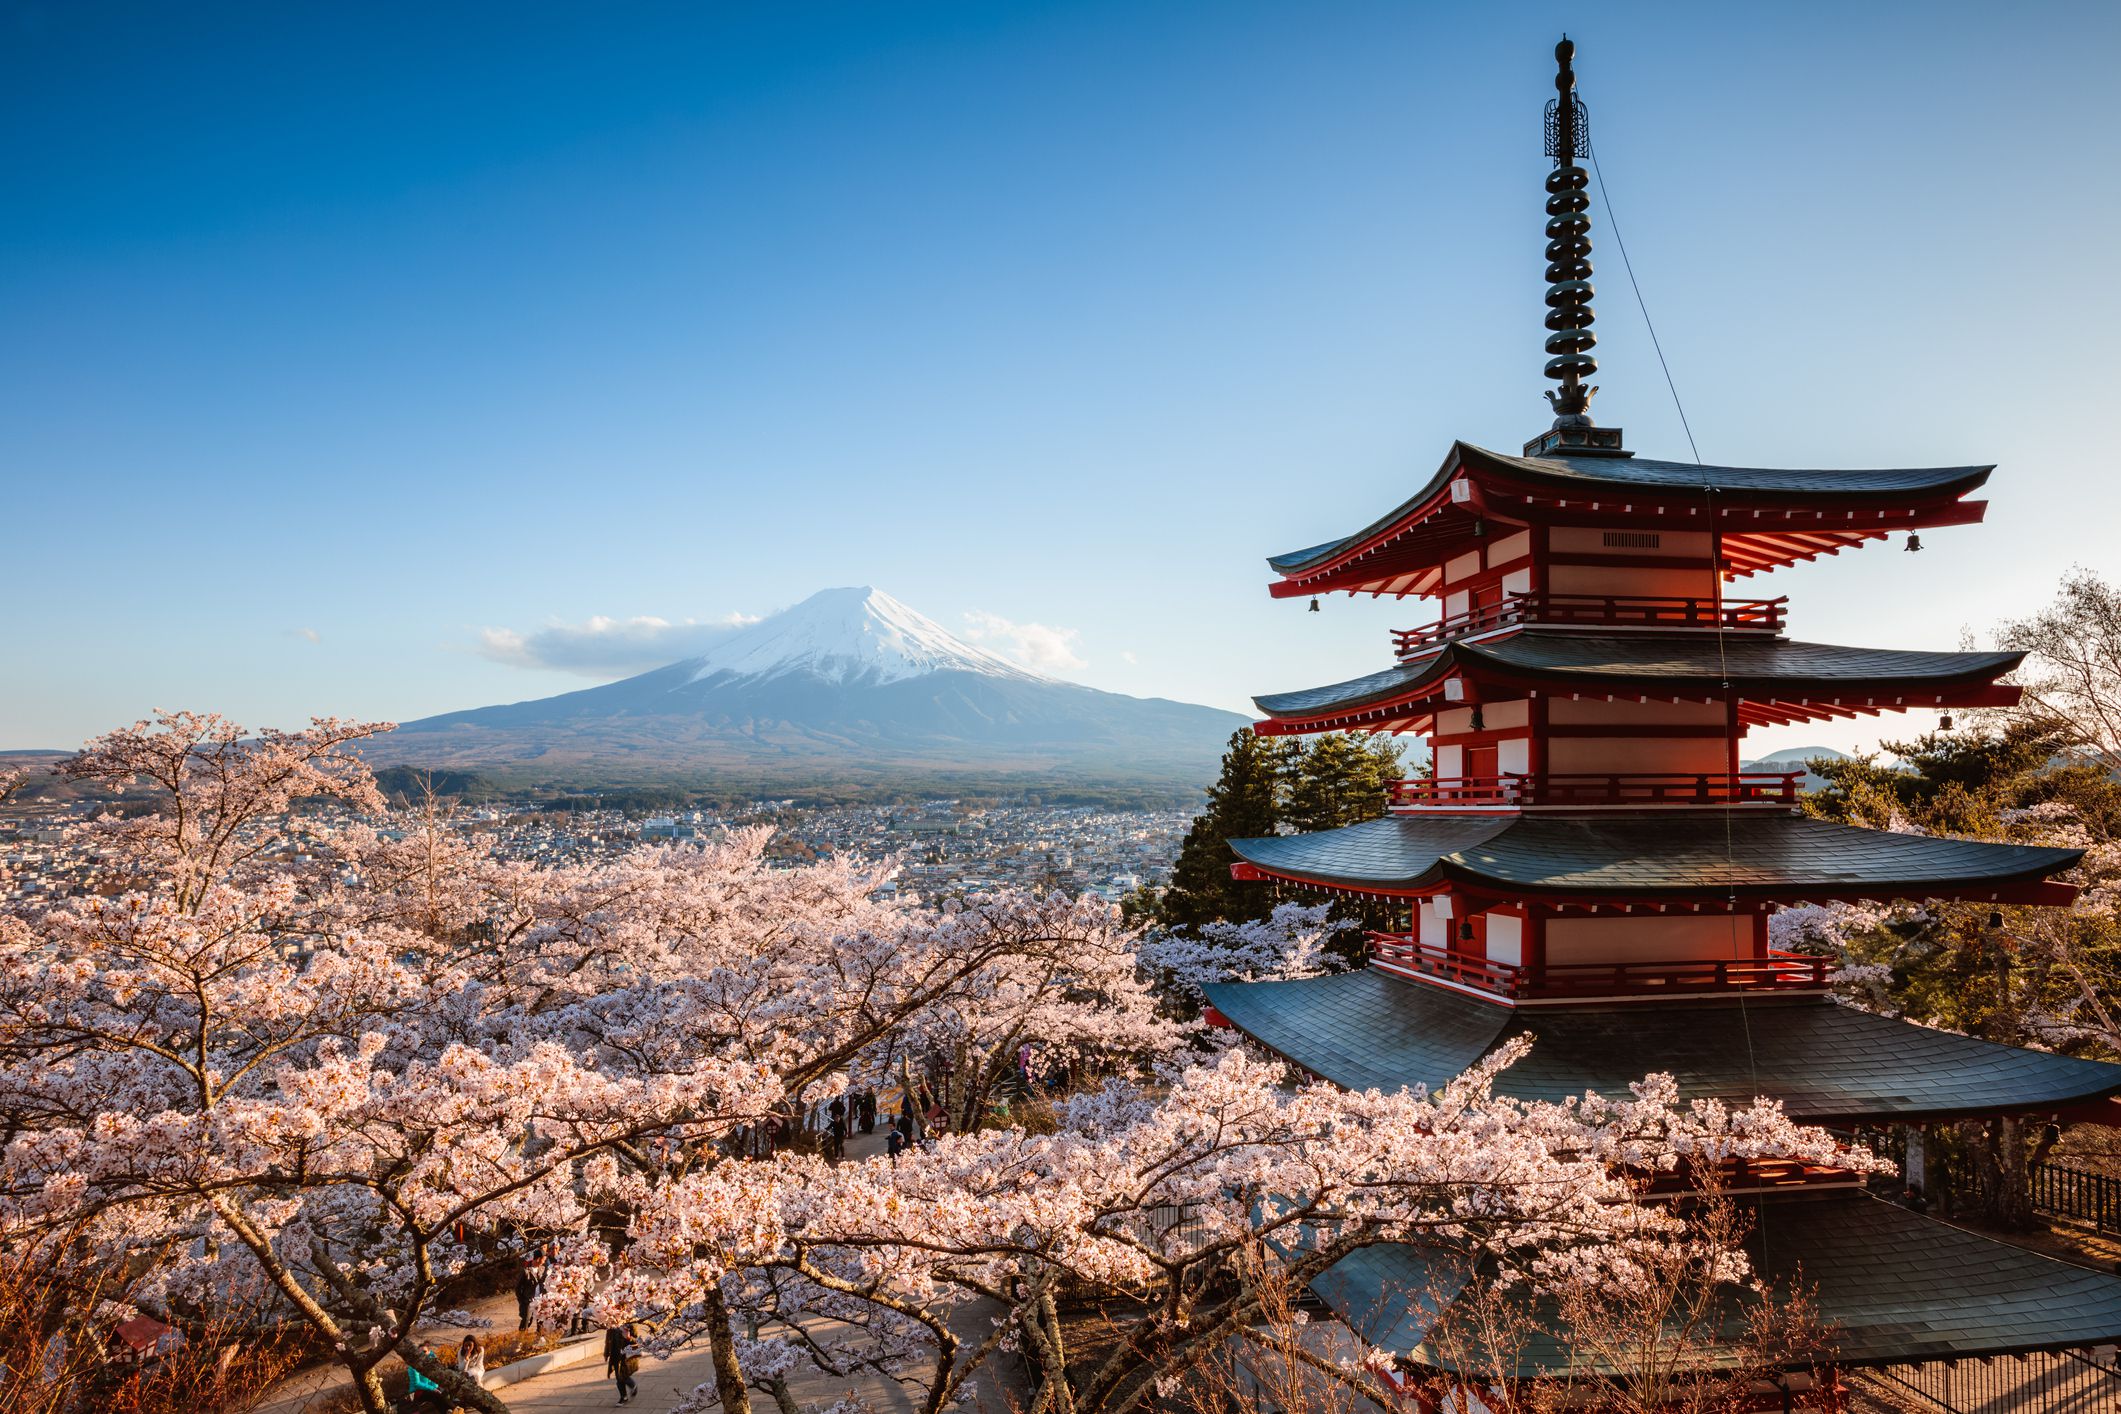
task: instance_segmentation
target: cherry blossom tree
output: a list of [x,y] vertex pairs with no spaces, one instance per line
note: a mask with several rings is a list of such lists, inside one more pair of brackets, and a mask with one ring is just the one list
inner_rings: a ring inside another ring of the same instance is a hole
[[2028,660],[2017,677],[2025,693],[2016,714],[2058,734],[2071,748],[2092,756],[2110,772],[2121,768],[2121,592],[2091,572],[2077,568],[2064,577],[2056,601],[2036,615],[2004,624],[1999,635],[2002,646],[2027,652]]
[[1332,918],[1332,904],[1305,905],[1286,901],[1276,906],[1265,919],[1207,923],[1194,928],[1155,933],[1144,939],[1140,951],[1144,962],[1182,995],[1197,1002],[1202,985],[1226,981],[1283,980],[1332,970],[1335,960],[1325,946],[1340,925]]
[[60,775],[122,793],[145,792],[154,809],[130,816],[107,816],[98,823],[120,863],[169,890],[179,911],[190,911],[213,883],[230,880],[262,855],[286,843],[283,835],[260,827],[302,799],[334,799],[359,809],[381,809],[382,801],[367,767],[346,747],[392,726],[319,717],[301,731],[264,730],[253,733],[215,714],[158,712],[154,717],[96,739],[55,768]]
[[931,910],[880,894],[893,866],[837,858],[790,870],[765,863],[766,830],[741,831],[694,849],[642,849],[598,863],[549,869],[491,858],[429,802],[407,816],[366,821],[310,812],[310,800],[373,812],[381,802],[349,748],[371,729],[321,721],[303,733],[247,733],[217,718],[169,714],[91,743],[66,769],[154,807],[95,827],[129,887],[0,924],[0,1114],[13,1136],[0,1163],[0,1221],[23,1233],[85,1218],[112,1257],[152,1263],[169,1310],[203,1307],[260,1273],[347,1366],[368,1408],[382,1407],[377,1365],[397,1353],[473,1408],[503,1408],[418,1352],[412,1330],[447,1284],[503,1232],[583,1233],[595,1193],[626,1175],[680,1175],[721,1164],[730,1130],[912,1050],[949,1046],[990,1078],[1023,1035],[1086,1057],[1174,1045],[1110,910],[1096,903],[1004,895]]
[[[1001,1129],[946,1137],[891,1164],[828,1165],[803,1155],[723,1167],[632,1189],[633,1239],[595,1302],[603,1320],[650,1319],[668,1342],[703,1333],[715,1353],[716,1384],[694,1392],[693,1407],[742,1408],[753,1384],[786,1403],[788,1369],[805,1361],[841,1374],[805,1331],[815,1317],[857,1322],[882,1360],[920,1359],[921,1408],[939,1412],[1000,1346],[1021,1346],[1041,1373],[1031,1414],[1124,1414],[1170,1389],[1233,1341],[1273,1344],[1259,1259],[1268,1253],[1276,1279],[1297,1289],[1361,1248],[1400,1241],[1500,1262],[1536,1284],[1627,1281],[1643,1252],[1685,1245],[1685,1227],[1667,1208],[1634,1202],[1630,1177],[1772,1155],[1870,1168],[1822,1132],[1793,1126],[1772,1104],[1735,1112],[1711,1103],[1680,1104],[1670,1077],[1652,1077],[1624,1097],[1539,1105],[1496,1097],[1493,1078],[1525,1050],[1520,1042],[1437,1093],[1352,1094],[1321,1083],[1291,1087],[1282,1068],[1236,1051],[1168,1073],[1154,1092],[1119,1084],[1069,1102],[1055,1135]],[[1084,1365],[1055,1304],[1062,1289],[1124,1314],[1108,1352]],[[1395,1352],[1366,1350],[1343,1362],[1318,1361],[1321,1372],[1386,1405],[1393,1392],[1379,1379]],[[973,1300],[995,1316],[987,1334],[968,1337],[953,1313]],[[1715,1270],[1730,1280],[1744,1275],[1742,1254],[1717,1252]],[[1305,1348],[1275,1348],[1284,1358],[1314,1359]]]
[[[768,1067],[711,1056],[667,1065],[613,1065],[597,1046],[487,1004],[480,987],[457,971],[407,965],[394,941],[350,936],[296,957],[278,947],[270,921],[296,906],[289,881],[246,890],[210,885],[187,913],[168,894],[89,900],[0,938],[0,1106],[15,1133],[0,1164],[5,1223],[29,1232],[93,1217],[90,1235],[110,1257],[155,1262],[160,1289],[142,1293],[176,1311],[211,1309],[225,1292],[262,1276],[348,1367],[370,1410],[383,1407],[375,1366],[391,1352],[415,1360],[412,1331],[446,1279],[476,1257],[476,1240],[503,1227],[572,1230],[587,1223],[577,1181],[584,1160],[651,1135],[682,1141],[764,1113],[781,1092]],[[473,1390],[451,1390],[472,1407],[503,1407]]]

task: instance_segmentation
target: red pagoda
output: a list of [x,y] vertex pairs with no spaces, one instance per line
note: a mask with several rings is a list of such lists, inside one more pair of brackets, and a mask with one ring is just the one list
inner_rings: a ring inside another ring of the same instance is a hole
[[[1801,772],[1742,770],[1740,740],[1752,726],[2013,704],[2017,654],[1849,648],[1790,639],[1784,597],[1732,597],[1733,583],[1847,548],[1982,519],[1988,466],[1863,470],[1734,468],[1639,458],[1589,415],[1595,363],[1584,120],[1565,39],[1548,120],[1546,352],[1554,424],[1513,456],[1458,441],[1410,498],[1355,533],[1270,559],[1277,598],[1336,593],[1438,600],[1436,621],[1395,633],[1392,665],[1347,682],[1258,698],[1260,734],[1414,731],[1428,738],[1434,775],[1396,784],[1386,817],[1325,833],[1231,840],[1237,876],[1385,903],[1399,922],[1372,936],[1369,966],[1336,976],[1209,988],[1219,1016],[1307,1072],[1352,1088],[1439,1085],[1520,1032],[1536,1042],[1498,1088],[1530,1099],[1619,1090],[1651,1069],[1673,1072],[1688,1097],[1775,1098],[1803,1121],[1853,1129],[2003,1115],[2106,1122],[2121,1091],[2121,1066],[1991,1044],[1855,1010],[1831,998],[1827,959],[1773,950],[1767,920],[1778,907],[1827,900],[1963,900],[1995,905],[2066,905],[2079,852],[1871,831],[1807,818],[1796,808]],[[2121,1282],[1939,1223],[1865,1194],[1851,1175],[1815,1174],[1759,1186],[1752,1255],[1768,1278],[1804,1273],[1847,1367],[2106,1346],[2121,1337]],[[1420,1253],[1380,1247],[1338,1266],[1317,1291],[1340,1316],[1420,1369],[1435,1308],[1385,1295],[1420,1288]]]

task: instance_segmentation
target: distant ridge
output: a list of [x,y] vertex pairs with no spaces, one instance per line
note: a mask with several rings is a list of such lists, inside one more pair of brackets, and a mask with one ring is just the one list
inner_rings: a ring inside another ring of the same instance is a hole
[[962,639],[885,592],[865,587],[828,589],[733,634],[705,654],[607,685],[535,700],[451,713],[408,723],[363,750],[375,764],[471,770],[515,784],[622,784],[708,778],[752,780],[773,788],[880,786],[915,778],[940,786],[1033,788],[1096,784],[1197,788],[1213,778],[1226,738],[1248,720],[1236,713],[1163,699],[1136,698],[1052,679]]
[[1741,770],[1756,770],[1804,768],[1804,775],[1797,785],[1799,790],[1808,791],[1825,789],[1826,781],[1808,768],[1806,764],[1811,759],[1845,760],[1850,759],[1846,753],[1824,746],[1779,749],[1758,759],[1741,763]]

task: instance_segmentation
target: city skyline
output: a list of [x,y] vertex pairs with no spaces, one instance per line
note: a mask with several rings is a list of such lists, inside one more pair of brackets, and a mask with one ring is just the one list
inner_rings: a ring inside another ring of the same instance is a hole
[[[216,14],[16,9],[0,160],[19,199],[0,223],[0,287],[17,329],[0,382],[0,446],[20,524],[9,555],[25,605],[0,636],[20,689],[0,700],[0,748],[62,747],[166,705],[288,726],[311,713],[400,719],[565,691],[689,654],[719,626],[842,584],[877,584],[972,640],[1089,686],[1246,710],[1248,696],[1371,671],[1420,605],[1269,602],[1263,556],[1337,535],[1426,478],[1456,436],[1508,451],[1541,427],[1539,59],[1569,29],[1604,177],[1704,461],[1744,465],[1998,463],[1987,523],[1773,574],[1800,638],[1942,648],[2041,606],[2069,565],[2120,573],[2095,427],[2115,360],[2099,340],[2121,305],[2099,263],[2114,217],[2103,64],[2121,25],[2110,9],[2056,5],[2012,17],[1963,6],[1758,14],[1532,5],[1501,15],[1361,4],[1303,16],[1263,6],[1086,6],[755,14],[642,8],[621,27],[562,12]],[[1600,417],[1647,457],[1689,454],[1600,203]],[[1754,734],[1748,750],[1861,745],[1926,729],[1924,715]]]

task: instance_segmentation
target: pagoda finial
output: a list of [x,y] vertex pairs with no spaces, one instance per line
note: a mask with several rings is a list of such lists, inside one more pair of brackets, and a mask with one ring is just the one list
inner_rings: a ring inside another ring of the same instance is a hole
[[1579,451],[1617,452],[1621,443],[1617,428],[1594,432],[1588,404],[1598,390],[1584,381],[1597,371],[1594,346],[1589,228],[1588,175],[1576,158],[1587,142],[1587,113],[1575,96],[1574,44],[1564,35],[1556,47],[1555,97],[1546,108],[1546,151],[1556,164],[1546,180],[1547,331],[1545,375],[1561,385],[1545,393],[1556,415],[1550,431],[1526,446],[1528,453]]

